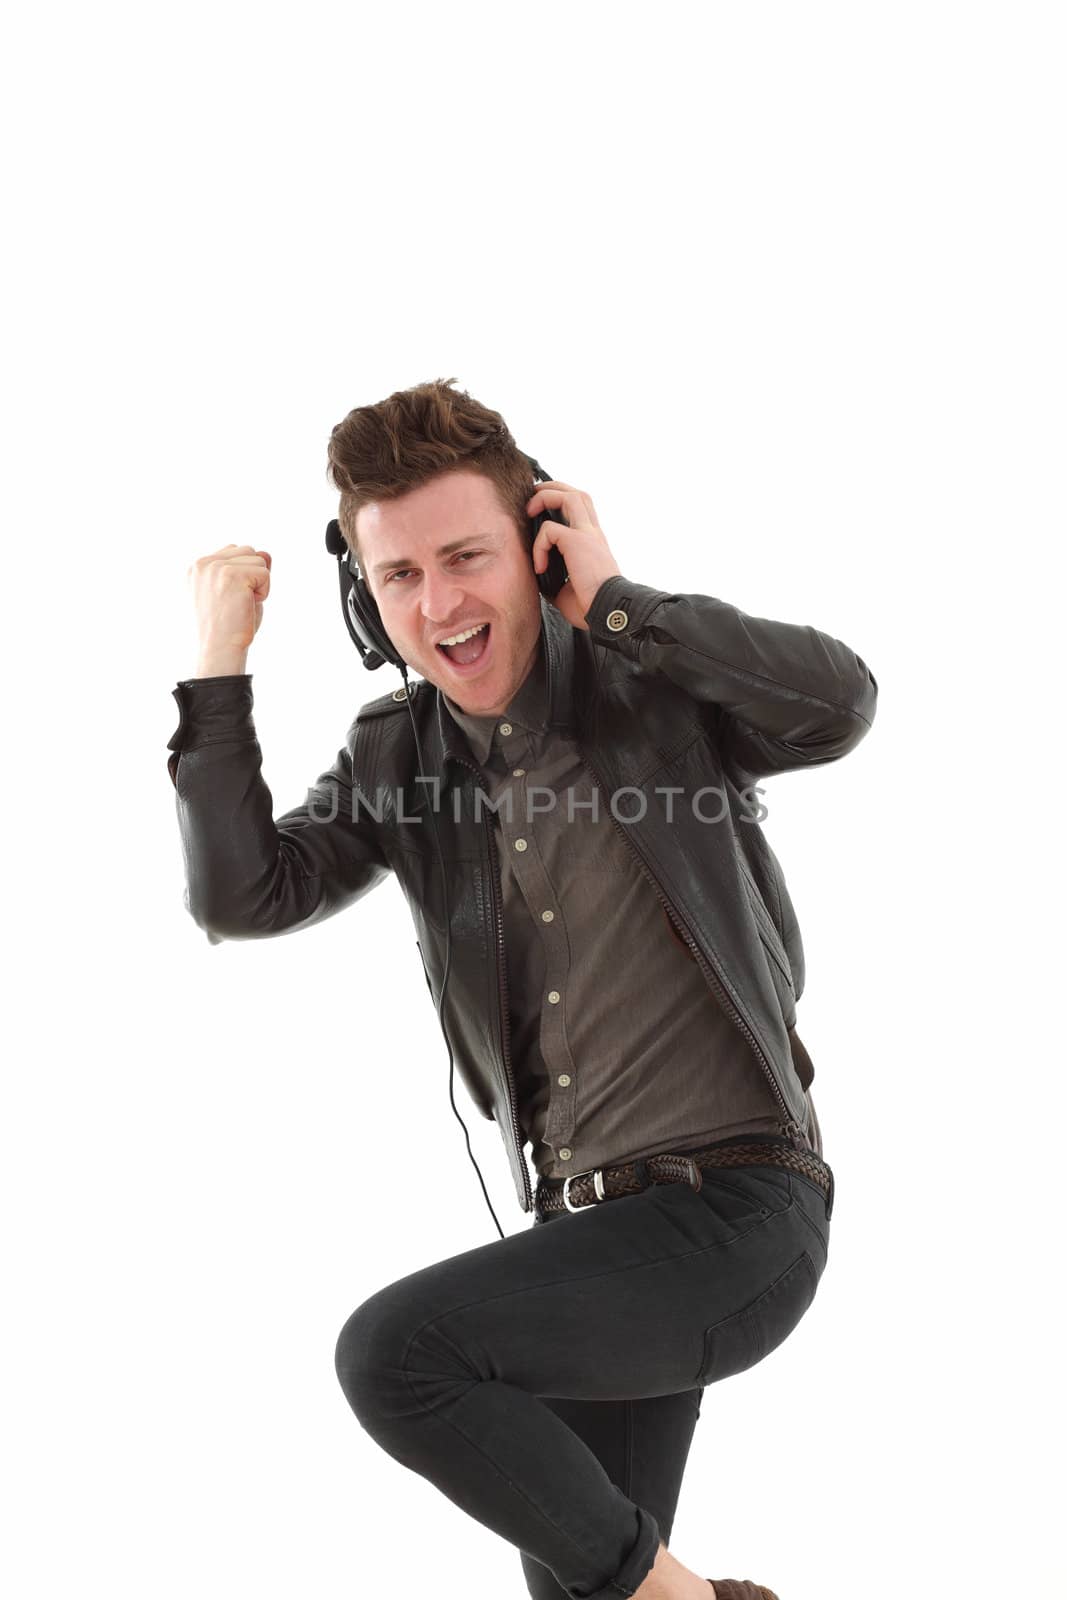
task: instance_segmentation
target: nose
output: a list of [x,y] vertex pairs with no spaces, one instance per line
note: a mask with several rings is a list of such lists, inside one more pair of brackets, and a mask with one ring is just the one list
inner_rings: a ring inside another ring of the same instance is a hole
[[446,623],[462,610],[465,592],[462,583],[448,573],[427,570],[424,574],[420,602],[420,608],[426,621],[436,626]]

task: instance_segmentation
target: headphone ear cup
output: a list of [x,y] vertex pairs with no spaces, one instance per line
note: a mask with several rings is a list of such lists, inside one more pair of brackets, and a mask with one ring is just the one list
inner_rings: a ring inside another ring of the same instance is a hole
[[[353,623],[369,648],[374,651],[385,661],[403,670],[406,664],[395,649],[383,625],[378,607],[362,575],[355,575],[348,596],[348,607]],[[351,558],[348,564],[349,574],[354,573]]]

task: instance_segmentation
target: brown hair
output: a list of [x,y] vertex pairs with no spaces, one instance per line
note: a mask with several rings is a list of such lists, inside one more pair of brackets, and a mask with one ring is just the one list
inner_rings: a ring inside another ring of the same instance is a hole
[[375,404],[355,408],[332,429],[328,450],[327,476],[341,492],[338,521],[348,546],[359,559],[355,519],[362,506],[371,502],[393,499],[426,483],[443,472],[463,469],[479,472],[494,483],[503,506],[515,519],[520,533],[529,523],[525,507],[537,485],[528,458],[519,450],[501,415],[477,402],[465,390],[453,390],[454,378],[423,383],[394,393]]

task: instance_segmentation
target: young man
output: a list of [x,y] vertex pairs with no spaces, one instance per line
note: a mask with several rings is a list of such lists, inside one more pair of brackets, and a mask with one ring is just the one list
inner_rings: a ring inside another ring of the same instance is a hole
[[[429,987],[438,1001],[452,928],[444,1023],[460,1072],[481,1112],[499,1123],[521,1206],[541,1225],[415,1272],[375,1293],[348,1318],[336,1345],[337,1376],[359,1421],[384,1449],[516,1547],[533,1597],[640,1595],[641,1600],[753,1600],[772,1593],[746,1580],[705,1579],[666,1550],[704,1387],[757,1363],[789,1335],[811,1303],[826,1263],[833,1187],[810,1092],[812,1065],[794,1027],[804,977],[801,939],[781,870],[759,827],[758,779],[839,759],[867,733],[875,711],[877,681],[850,648],[813,628],[755,618],[704,594],[670,594],[622,575],[588,494],[558,480],[538,485],[498,414],[438,381],[353,411],[332,433],[329,465],[341,495],[339,521],[395,650],[423,679],[366,704],[304,805],[272,820],[245,664],[270,586],[270,555],[230,544],[191,568],[202,644],[197,674],[175,689],[182,721],[170,744],[191,914],[212,940],[276,935],[332,916],[395,871],[411,907]],[[569,579],[552,601],[537,586],[554,543]],[[546,508],[560,514],[530,544],[529,519]],[[528,1141],[539,1178],[534,1195],[523,1147]],[[443,899],[434,820],[448,878]]]

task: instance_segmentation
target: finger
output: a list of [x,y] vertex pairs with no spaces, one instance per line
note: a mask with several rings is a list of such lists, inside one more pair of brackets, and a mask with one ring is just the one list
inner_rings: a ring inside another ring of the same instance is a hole
[[241,558],[246,555],[257,558],[265,552],[255,552],[255,548],[249,545],[239,546],[231,544],[198,558],[197,564],[204,565],[214,562],[226,562]]
[[535,514],[538,510],[548,507],[553,508],[565,505],[568,499],[578,498],[580,500],[584,499],[581,492],[568,485],[556,484],[542,484],[527,504],[528,513]]
[[[535,570],[540,573],[546,569],[550,552],[557,539],[548,531],[553,525],[551,521],[546,521],[535,538],[531,547],[531,554]],[[558,528],[562,525],[557,523],[554,527]]]
[[534,540],[531,549],[535,570],[542,572],[547,570],[548,562],[553,547],[558,548],[562,554],[566,553],[562,539],[568,536],[575,524],[573,516],[569,522],[560,522],[552,518],[546,519]]
[[[561,507],[566,513],[568,522],[573,525],[584,522],[588,525],[599,529],[600,525],[591,497],[583,491],[568,486],[549,484],[542,484],[527,505],[527,514],[533,517],[539,509]],[[579,504],[577,511],[571,510],[575,501]]]
[[547,480],[537,486],[533,498],[538,499],[542,491],[549,490],[555,490],[571,492],[578,492],[574,486],[563,482],[559,480]]
[[259,554],[252,555],[235,555],[218,560],[212,559],[212,564],[227,566],[252,565],[261,567],[265,566],[269,568],[270,564],[269,560],[265,560],[263,556]]

